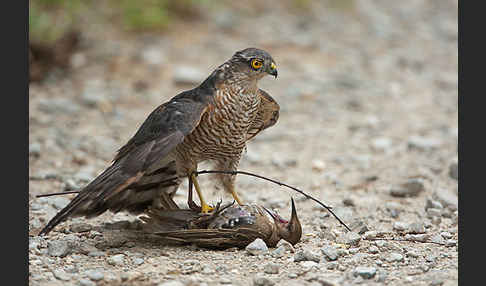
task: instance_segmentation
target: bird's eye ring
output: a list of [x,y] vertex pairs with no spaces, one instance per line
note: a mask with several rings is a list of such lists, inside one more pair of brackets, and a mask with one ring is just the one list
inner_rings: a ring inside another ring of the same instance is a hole
[[253,59],[251,62],[251,67],[256,70],[260,69],[263,65],[262,61],[258,59]]

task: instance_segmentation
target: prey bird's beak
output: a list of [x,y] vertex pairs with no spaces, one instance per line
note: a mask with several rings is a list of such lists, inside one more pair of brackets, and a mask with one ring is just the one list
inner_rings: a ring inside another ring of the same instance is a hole
[[278,74],[276,65],[273,61],[269,67],[268,72],[267,70],[268,74],[269,74],[275,77],[276,79]]
[[300,241],[302,233],[302,228],[299,220],[297,214],[294,201],[292,197],[291,199],[292,210],[291,213],[291,217],[287,227],[289,230],[289,237],[284,239],[294,245]]

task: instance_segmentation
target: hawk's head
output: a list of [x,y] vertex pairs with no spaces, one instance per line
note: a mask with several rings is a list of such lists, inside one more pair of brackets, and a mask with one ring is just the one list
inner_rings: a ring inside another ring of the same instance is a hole
[[277,77],[277,68],[275,62],[268,52],[263,50],[255,48],[248,48],[236,52],[232,57],[229,62],[236,66],[239,71],[253,78],[254,77],[258,79],[262,78],[264,75],[269,74],[273,76]]

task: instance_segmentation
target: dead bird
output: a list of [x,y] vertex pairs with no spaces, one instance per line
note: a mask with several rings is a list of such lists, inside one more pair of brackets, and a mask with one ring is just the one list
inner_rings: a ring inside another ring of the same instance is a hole
[[180,209],[170,196],[166,196],[164,206],[156,209],[151,208],[145,212],[145,216],[140,217],[144,222],[142,231],[153,234],[170,243],[182,244],[191,243],[200,247],[222,249],[233,247],[243,248],[258,238],[263,239],[268,247],[275,247],[282,238],[293,245],[300,241],[302,233],[301,225],[297,215],[294,200],[291,199],[292,210],[290,220],[283,219],[279,214],[259,205],[254,204],[248,205],[237,205],[233,203],[222,207],[219,202],[215,209],[207,215],[192,209]]

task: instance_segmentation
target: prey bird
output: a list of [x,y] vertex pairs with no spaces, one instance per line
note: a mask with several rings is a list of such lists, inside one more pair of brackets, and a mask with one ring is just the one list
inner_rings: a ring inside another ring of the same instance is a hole
[[140,217],[144,222],[143,227],[144,232],[156,235],[158,238],[170,243],[181,244],[191,243],[200,247],[222,249],[233,247],[243,248],[259,237],[270,247],[275,247],[282,238],[293,245],[301,240],[302,230],[293,199],[291,201],[292,208],[290,221],[285,220],[278,214],[269,210],[262,206],[253,204],[243,206],[232,204],[220,208],[220,204],[209,214],[204,214],[191,209],[180,209],[173,201],[169,195],[164,194],[166,202],[157,208],[149,208],[144,215]]
[[[256,48],[248,48],[237,52],[228,60],[217,68],[198,86],[193,89],[182,92],[153,110],[131,139],[119,149],[111,165],[79,192],[66,207],[59,211],[38,234],[46,235],[58,224],[72,217],[83,216],[87,218],[98,216],[108,210],[112,212],[126,211],[133,214],[140,214],[150,207],[158,207],[161,203],[161,193],[173,196],[184,178],[189,178],[189,190],[188,201],[191,207],[207,214],[213,209],[206,203],[195,173],[200,162],[207,161],[214,162],[218,170],[236,171],[243,151],[247,142],[263,130],[275,124],[279,115],[279,106],[271,96],[257,86],[258,81],[266,75],[278,76],[275,62],[267,52]],[[230,193],[239,205],[243,205],[235,189],[235,175],[218,174],[217,178],[226,192]],[[197,207],[192,201],[192,188],[194,184],[201,206]]]

